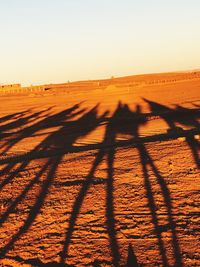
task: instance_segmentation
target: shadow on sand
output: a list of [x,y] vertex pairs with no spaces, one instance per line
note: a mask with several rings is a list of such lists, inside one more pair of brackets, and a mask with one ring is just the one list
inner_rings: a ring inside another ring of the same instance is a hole
[[[176,231],[176,224],[173,217],[173,209],[171,197],[169,189],[165,181],[153,160],[145,145],[146,139],[140,137],[139,132],[140,127],[148,123],[148,115],[141,112],[141,108],[138,104],[134,112],[125,104],[119,103],[111,118],[107,119],[108,111],[100,116],[98,114],[98,105],[88,111],[81,108],[81,103],[56,114],[50,115],[51,109],[33,113],[28,110],[21,113],[16,113],[0,118],[1,156],[8,155],[12,148],[24,140],[39,135],[44,130],[49,131],[48,135],[33,149],[21,158],[17,156],[12,156],[9,160],[0,162],[3,167],[0,172],[0,176],[4,178],[0,180],[0,191],[14,179],[21,172],[30,165],[33,160],[42,155],[45,159],[44,163],[36,174],[21,191],[16,198],[11,200],[7,209],[1,214],[0,223],[1,228],[8,218],[10,214],[14,213],[17,207],[26,197],[35,184],[41,183],[39,191],[31,208],[27,217],[18,230],[12,237],[7,244],[1,247],[0,257],[4,258],[21,236],[28,231],[40,212],[52,184],[58,168],[65,154],[73,151],[74,145],[78,139],[87,135],[96,129],[102,123],[106,123],[106,128],[103,140],[100,145],[93,163],[75,199],[63,242],[63,248],[60,253],[60,261],[47,264],[42,263],[39,259],[28,260],[26,261],[17,256],[15,260],[29,263],[35,266],[70,266],[65,263],[68,257],[70,244],[76,224],[78,216],[84,200],[93,182],[95,172],[103,160],[106,159],[107,169],[107,178],[105,181],[106,195],[105,214],[106,224],[112,257],[112,266],[119,267],[121,258],[115,218],[114,199],[114,167],[116,148],[120,143],[117,139],[117,135],[121,133],[131,135],[131,140],[138,152],[142,169],[147,200],[162,262],[162,266],[166,267],[170,265],[165,245],[162,236],[163,231],[171,234],[171,245],[173,252],[174,266],[181,267],[183,265],[179,243]],[[194,138],[194,134],[189,131],[180,130],[177,125],[189,126],[199,132],[200,128],[198,120],[200,113],[199,109],[192,110],[177,106],[173,109],[152,101],[144,99],[148,104],[151,111],[151,115],[158,116],[167,123],[169,128],[168,132],[161,135],[153,136],[148,140],[158,141],[162,138],[176,139],[179,136],[184,136],[198,168],[200,167],[198,152],[199,150],[199,141]],[[160,223],[157,208],[156,199],[152,187],[152,182],[150,176],[149,170],[150,168],[155,178],[167,212],[167,223],[164,225]],[[127,267],[142,266],[138,262],[132,246],[129,243],[127,254]],[[94,260],[93,266],[101,266],[102,261]],[[124,144],[130,146],[130,142]]]

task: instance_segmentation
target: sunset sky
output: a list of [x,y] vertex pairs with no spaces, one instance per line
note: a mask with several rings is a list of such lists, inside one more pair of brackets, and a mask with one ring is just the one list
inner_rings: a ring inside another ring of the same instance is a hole
[[18,82],[24,84],[37,84],[62,82],[85,79],[107,78],[113,76],[121,76],[137,74],[178,70],[200,69],[200,0],[0,0],[0,83],[9,83]]

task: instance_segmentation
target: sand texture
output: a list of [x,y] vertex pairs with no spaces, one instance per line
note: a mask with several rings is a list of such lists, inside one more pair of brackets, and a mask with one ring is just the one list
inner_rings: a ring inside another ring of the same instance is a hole
[[199,195],[200,185],[200,159],[200,72],[174,73],[136,76],[99,81],[81,82],[54,86],[42,92],[34,92],[0,94],[1,105],[0,130],[0,266],[72,266],[79,267],[91,266],[95,267],[176,266],[200,266],[199,231],[200,199]]

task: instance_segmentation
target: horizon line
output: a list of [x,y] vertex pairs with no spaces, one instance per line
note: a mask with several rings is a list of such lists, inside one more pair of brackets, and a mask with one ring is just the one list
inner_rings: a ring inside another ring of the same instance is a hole
[[0,83],[0,86],[5,85],[19,84],[23,86],[21,87],[39,86],[46,85],[63,84],[79,82],[94,81],[104,81],[114,79],[126,78],[131,77],[139,76],[152,75],[162,74],[179,73],[186,73],[195,72],[200,72],[200,68],[194,68],[194,69],[176,70],[166,71],[168,70],[161,72],[148,72],[133,74],[128,74],[123,76],[119,75],[120,76],[111,75],[110,78],[100,78],[92,79],[69,80],[56,82],[42,83],[27,83],[26,85],[20,82],[21,81],[10,83]]

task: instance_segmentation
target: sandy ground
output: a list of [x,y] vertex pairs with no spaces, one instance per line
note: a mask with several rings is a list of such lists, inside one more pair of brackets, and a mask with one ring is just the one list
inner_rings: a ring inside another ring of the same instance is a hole
[[199,192],[200,186],[199,163],[200,79],[191,74],[185,74],[185,78],[174,82],[172,74],[161,74],[164,84],[160,77],[152,76],[153,84],[143,82],[150,77],[142,77],[142,82],[131,83],[131,79],[117,80],[108,85],[93,88],[85,87],[80,90],[52,90],[37,94],[0,96],[1,103],[0,134],[0,195],[0,250],[0,266],[165,266],[200,266],[199,231]]

